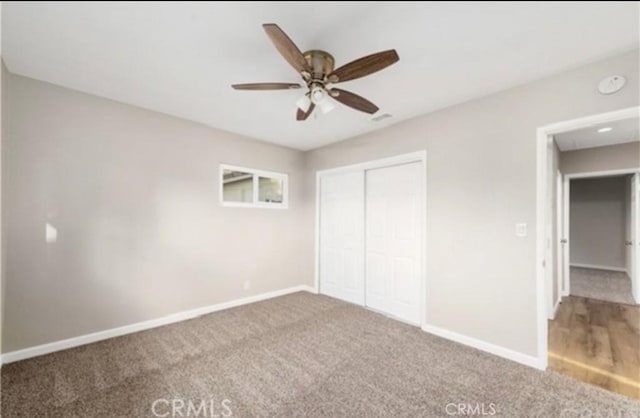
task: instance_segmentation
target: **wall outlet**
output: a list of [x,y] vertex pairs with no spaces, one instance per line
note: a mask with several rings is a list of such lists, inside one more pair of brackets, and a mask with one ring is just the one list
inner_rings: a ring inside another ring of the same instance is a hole
[[527,235],[527,224],[525,223],[517,223],[516,226],[516,236],[519,237],[526,237]]
[[245,280],[244,283],[243,287],[245,291],[250,290],[251,286],[251,281],[249,280]]

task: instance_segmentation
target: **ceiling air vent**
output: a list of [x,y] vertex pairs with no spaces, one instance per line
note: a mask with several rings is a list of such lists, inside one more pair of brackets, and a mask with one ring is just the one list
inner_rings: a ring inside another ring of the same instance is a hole
[[382,114],[373,118],[372,117],[372,121],[377,122],[379,122],[385,119],[391,118],[392,116],[392,115],[388,113],[383,113],[385,114]]

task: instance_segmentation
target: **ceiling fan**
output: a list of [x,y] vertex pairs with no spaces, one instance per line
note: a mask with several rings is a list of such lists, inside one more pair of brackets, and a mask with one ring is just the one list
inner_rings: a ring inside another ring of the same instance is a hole
[[[302,98],[297,101],[298,108],[296,118],[300,121],[306,120],[317,105],[323,113],[327,113],[335,107],[329,97],[345,105],[360,111],[372,114],[378,111],[378,107],[366,99],[349,91],[329,86],[333,84],[360,78],[381,70],[400,60],[396,50],[389,50],[376,53],[366,56],[334,69],[334,57],[326,51],[318,50],[312,50],[302,53],[278,25],[272,23],[262,24],[265,31],[279,52],[285,59],[301,76],[308,90]],[[269,82],[262,83],[232,84],[233,88],[239,90],[274,90],[297,89],[303,87],[297,83],[289,83]]]

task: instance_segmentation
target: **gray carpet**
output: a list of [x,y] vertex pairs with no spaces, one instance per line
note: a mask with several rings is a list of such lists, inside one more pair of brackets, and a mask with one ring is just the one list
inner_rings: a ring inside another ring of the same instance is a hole
[[[2,368],[2,417],[152,417],[151,406],[156,399],[177,399],[197,405],[201,399],[212,403],[216,415],[222,415],[221,401],[228,398],[233,416],[305,416],[316,417],[339,416],[357,417],[368,416],[450,416],[451,404],[461,404],[465,412],[496,412],[495,416],[518,417],[640,416],[640,403],[552,372],[542,372],[430,335],[418,329],[361,308],[326,297],[302,292],[212,314],[184,322],[7,365]],[[169,412],[164,402],[155,412],[162,414]]]
[[588,268],[570,267],[570,291],[571,295],[612,302],[616,303],[631,304],[635,304],[632,294],[631,280],[625,272],[621,272]]

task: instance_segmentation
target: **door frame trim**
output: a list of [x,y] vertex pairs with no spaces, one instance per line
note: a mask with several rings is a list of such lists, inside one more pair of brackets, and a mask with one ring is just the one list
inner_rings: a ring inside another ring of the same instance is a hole
[[570,180],[567,176],[563,174],[563,199],[561,203],[563,215],[562,235],[566,242],[562,247],[563,254],[562,257],[563,281],[562,297],[570,295],[570,244],[569,240],[570,224],[569,208],[570,206]]
[[607,170],[591,172],[571,173],[564,175],[567,180],[577,179],[596,178],[608,177],[626,175],[630,174],[634,174],[640,172],[640,167],[633,167],[625,169]]
[[[640,171],[631,178],[632,186],[631,184],[630,208],[632,219],[631,225],[632,231],[631,268],[628,273],[632,280],[632,296],[636,302],[640,304],[640,225]],[[632,202],[635,202],[635,218],[633,212],[634,207]]]
[[568,131],[591,127],[603,123],[636,117],[640,117],[640,105],[617,110],[559,122],[538,127],[536,133],[536,261],[536,290],[537,312],[537,355],[539,368],[545,370],[548,364],[548,325],[547,314],[548,310],[546,294],[545,253],[546,233],[545,229],[548,179],[549,168],[547,161],[549,149],[549,145],[553,140],[553,135]]
[[[320,206],[321,178],[324,176],[341,173],[356,172],[388,167],[417,162],[422,163],[422,169],[423,173],[421,189],[422,219],[421,238],[421,255],[420,259],[421,269],[421,274],[420,287],[421,291],[420,306],[420,326],[423,327],[427,324],[426,315],[427,263],[427,150],[421,150],[419,151],[343,166],[322,170],[316,171],[315,194],[315,225],[314,278],[314,292],[319,294],[320,288]],[[366,270],[365,272],[365,287],[366,285]],[[362,222],[366,222],[365,218]]]
[[[566,239],[564,225],[565,225],[564,210],[564,200],[565,190],[564,186],[565,182],[564,177],[559,168],[556,171],[556,243],[556,267],[558,275],[557,286],[556,292],[558,296],[555,304],[556,308],[561,301],[563,296],[563,291],[565,279],[564,260],[565,260],[564,253],[566,244],[561,243],[561,239]],[[554,308],[554,316],[554,320],[556,311]]]

